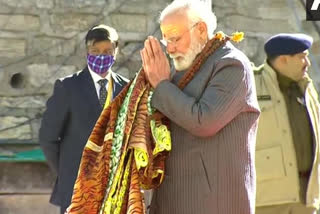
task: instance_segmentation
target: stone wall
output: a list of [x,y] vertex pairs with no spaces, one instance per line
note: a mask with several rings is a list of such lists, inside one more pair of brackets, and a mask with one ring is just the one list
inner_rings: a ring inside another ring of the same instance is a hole
[[[157,19],[160,11],[170,0],[29,0],[25,1],[17,0],[0,0],[0,147],[0,152],[17,151],[29,145],[34,149],[36,143],[41,116],[47,99],[51,94],[54,81],[58,78],[71,74],[83,68],[86,62],[85,57],[84,37],[88,29],[95,24],[102,23],[115,27],[118,31],[121,39],[119,56],[113,70],[129,78],[134,76],[141,64],[139,52],[147,35],[160,35]],[[218,18],[218,29],[230,34],[236,30],[245,32],[245,40],[236,46],[244,51],[254,63],[260,64],[264,61],[263,45],[265,40],[273,34],[283,32],[303,32],[312,35],[315,40],[311,53],[311,58],[314,65],[310,72],[316,83],[319,84],[318,59],[320,54],[319,43],[319,35],[316,30],[317,24],[305,21],[305,12],[301,0],[212,0],[212,6]],[[13,197],[25,199],[25,194],[19,194],[19,189],[9,192],[0,185],[0,209],[0,213],[25,213],[16,208],[9,209]],[[51,181],[46,182],[39,194],[49,194],[52,183],[50,176],[43,178]],[[0,182],[5,176],[7,183],[10,178],[5,171],[0,171]],[[25,181],[32,183],[33,175],[25,174]],[[6,204],[6,212],[2,212],[1,208]],[[21,187],[21,193],[26,189]],[[32,197],[39,197],[33,193]],[[38,168],[43,166],[33,165]],[[9,167],[6,163],[3,167]],[[9,168],[14,170],[14,166]]]
[[[51,93],[53,84],[56,79],[80,70],[85,64],[85,58],[84,37],[87,30],[95,23],[105,23],[115,27],[119,32],[121,40],[119,56],[113,70],[131,78],[140,66],[140,60],[139,51],[146,36],[152,34],[160,35],[157,20],[159,12],[170,0],[132,0],[128,1],[122,0],[33,0],[26,1],[12,0],[0,0],[0,82],[0,130],[18,126],[4,131],[0,131],[0,142],[17,141],[15,142],[31,141],[36,142],[39,120],[47,99]],[[320,53],[319,46],[319,37],[311,21],[306,23],[304,9],[299,0],[271,0],[267,1],[247,0],[221,0],[211,2],[218,18],[218,29],[230,34],[237,30],[245,32],[245,40],[238,45],[256,65],[262,63],[264,59],[263,44],[266,39],[273,34],[281,32],[305,32],[312,35],[316,40],[312,50],[312,59],[318,58]],[[320,79],[315,71],[316,65],[311,72],[318,84]]]
[[156,22],[158,11],[167,4],[168,0],[156,1],[133,0],[129,1],[123,0],[41,0],[19,1],[0,0],[0,82],[0,130],[6,129],[0,132],[0,142],[24,143],[25,141],[36,142],[40,120],[47,98],[51,94],[54,81],[58,78],[71,74],[83,68],[85,64],[85,54],[84,37],[88,29],[96,23],[104,23],[115,27],[121,36],[120,52],[114,70],[128,77],[132,77],[139,68],[140,62],[138,51],[142,46],[142,42],[146,36],[158,30],[158,26]]

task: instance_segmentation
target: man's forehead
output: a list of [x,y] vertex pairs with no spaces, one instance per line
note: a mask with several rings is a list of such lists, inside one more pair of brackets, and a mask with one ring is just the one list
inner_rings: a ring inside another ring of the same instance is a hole
[[295,54],[297,56],[308,56],[309,54],[309,50],[305,50],[305,51]]
[[92,41],[92,42],[89,46],[89,48],[113,48],[114,46],[114,45],[111,41],[105,40],[101,41]]
[[166,18],[165,17],[162,21],[160,26],[163,36],[167,35],[171,37],[176,36],[178,35],[188,27],[188,17],[184,14],[179,13],[169,14]]
[[183,32],[186,28],[186,25],[177,23],[175,24],[163,24],[160,26],[163,37],[172,37],[180,35],[182,31]]

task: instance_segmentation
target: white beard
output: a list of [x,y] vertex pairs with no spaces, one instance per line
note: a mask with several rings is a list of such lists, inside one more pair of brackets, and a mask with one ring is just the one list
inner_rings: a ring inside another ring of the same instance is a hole
[[[197,55],[200,53],[203,48],[203,45],[200,44],[199,41],[198,41],[192,37],[191,38],[191,43],[189,48],[186,54],[183,54],[185,55],[179,53],[175,54],[170,54],[170,58],[174,59],[173,60],[174,66],[177,71],[180,71],[188,69],[192,64]],[[179,60],[178,58],[179,56]]]

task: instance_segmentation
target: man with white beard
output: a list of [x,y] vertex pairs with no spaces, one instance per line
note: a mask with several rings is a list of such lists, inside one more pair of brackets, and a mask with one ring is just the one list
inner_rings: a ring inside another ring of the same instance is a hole
[[230,38],[221,33],[212,34],[216,28],[216,17],[209,8],[199,1],[183,0],[176,0],[166,7],[160,15],[160,26],[164,43],[168,54],[172,58],[176,72],[171,75],[169,63],[156,38],[150,36],[144,43],[144,47],[140,52],[146,77],[154,90],[151,100],[151,105],[171,121],[170,125],[172,144],[172,149],[166,163],[164,180],[160,187],[154,192],[150,209],[151,214],[246,214],[253,214],[255,207],[255,168],[254,164],[255,142],[258,118],[260,113],[256,96],[253,73],[249,61],[245,55],[228,42]]
[[[202,43],[198,43],[197,40],[193,37],[191,37],[190,40],[190,46],[185,54],[179,53],[180,52],[172,53],[168,51],[170,58],[174,59],[173,60],[174,66],[177,71],[181,71],[186,69],[190,67],[192,63],[195,58],[201,51],[203,47],[204,46],[200,44]],[[167,46],[167,41],[165,40],[161,40],[164,46]],[[191,27],[193,28],[195,25]]]

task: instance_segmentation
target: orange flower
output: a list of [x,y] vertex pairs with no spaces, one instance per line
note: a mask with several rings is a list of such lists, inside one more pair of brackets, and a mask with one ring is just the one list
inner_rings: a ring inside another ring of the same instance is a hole
[[235,42],[239,42],[243,40],[244,36],[244,33],[242,32],[236,32],[232,34],[231,40]]
[[220,31],[215,34],[215,38],[220,40],[220,41],[225,38],[225,34],[221,31]]

